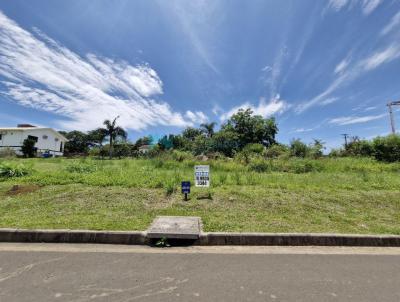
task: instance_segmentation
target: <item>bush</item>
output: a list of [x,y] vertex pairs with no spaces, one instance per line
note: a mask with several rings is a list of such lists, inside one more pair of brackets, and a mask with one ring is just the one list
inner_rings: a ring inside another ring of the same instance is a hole
[[65,168],[68,172],[73,173],[91,173],[97,171],[97,166],[92,163],[82,162],[75,162],[71,164],[70,164]]
[[0,158],[5,158],[16,157],[16,153],[15,152],[12,148],[7,147],[5,148],[1,148],[0,151]]
[[260,155],[264,152],[265,148],[262,144],[254,143],[250,144],[249,144],[244,147],[243,151],[251,153],[261,154]]
[[255,159],[257,160],[253,160],[249,165],[249,170],[261,173],[264,172],[266,172],[270,170],[270,165],[267,161],[260,159]]
[[191,160],[193,159],[193,155],[189,152],[176,150],[173,150],[171,153],[171,155],[172,159],[176,161],[181,162],[185,160]]
[[290,142],[290,154],[293,156],[298,157],[302,157],[302,158],[306,157],[309,151],[309,150],[308,146],[299,139],[295,139]]
[[28,175],[32,172],[32,168],[30,167],[24,166],[23,164],[5,163],[1,163],[0,166],[0,177],[3,178],[20,177]]
[[374,154],[374,147],[372,143],[366,140],[361,140],[355,139],[349,143],[345,148],[345,151],[344,151],[346,155],[355,156],[373,156]]
[[288,153],[289,150],[288,149],[285,145],[278,144],[274,144],[265,150],[264,155],[267,158],[277,158]]
[[25,139],[21,148],[22,154],[23,152],[24,157],[28,157],[31,158],[36,156],[37,148],[35,148],[36,141],[31,139]]
[[391,162],[400,161],[400,135],[389,135],[385,137],[378,137],[373,140],[372,144],[374,152],[375,159],[382,161]]

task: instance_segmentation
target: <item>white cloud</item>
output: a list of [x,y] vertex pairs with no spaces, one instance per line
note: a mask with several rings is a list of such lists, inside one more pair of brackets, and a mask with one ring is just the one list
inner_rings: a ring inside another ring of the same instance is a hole
[[[340,72],[337,76],[328,86],[323,92],[314,97],[310,100],[304,102],[298,105],[295,110],[297,113],[301,113],[317,105],[324,105],[325,99],[331,95],[335,90],[344,85],[349,85],[352,81],[356,79],[365,73],[370,71],[378,67],[383,64],[387,63],[400,57],[400,42],[395,42],[384,49],[376,52],[361,60],[352,64],[348,63],[345,69]],[[343,61],[348,59],[343,59],[337,67],[341,65]]]
[[381,32],[381,35],[385,35],[392,31],[393,29],[399,25],[400,25],[400,12],[399,12],[393,16],[389,23],[385,26]]
[[393,44],[391,45],[385,49],[377,52],[373,54],[361,62],[361,65],[365,67],[363,68],[366,70],[371,70],[376,68],[382,64],[389,62],[399,57],[400,57],[400,44]]
[[314,128],[299,128],[294,130],[290,133],[301,133],[310,132],[314,130]]
[[328,98],[324,100],[322,100],[319,104],[319,105],[324,106],[331,104],[337,101],[339,99],[336,97],[331,97],[329,98]]
[[329,3],[329,7],[330,7],[335,10],[338,11],[345,7],[349,2],[348,0],[330,0]]
[[366,108],[365,107],[364,111],[369,111],[373,110],[377,108],[376,106],[371,106]]
[[360,123],[364,123],[375,120],[380,119],[388,115],[386,114],[381,114],[379,115],[361,116],[354,116],[340,117],[332,119],[328,122],[331,124],[335,124],[343,126],[343,125],[347,125]]
[[246,109],[250,108],[255,115],[260,115],[266,118],[276,114],[284,112],[289,106],[285,101],[280,99],[279,95],[278,95],[267,103],[262,97],[257,107],[251,104],[252,103],[247,102],[239,106],[233,108],[227,112],[223,113],[220,117],[220,120],[223,121],[228,119],[240,109]]
[[196,124],[199,124],[207,122],[208,120],[207,116],[202,112],[200,111],[195,112],[189,111],[187,111],[185,115],[185,117],[191,121]]
[[88,130],[100,126],[103,120],[120,115],[119,123],[124,127],[136,130],[144,129],[154,125],[187,126],[205,118],[204,114],[200,112],[194,113],[195,119],[189,118],[178,112],[174,112],[168,104],[154,99],[158,95],[163,93],[162,82],[155,70],[145,64],[133,66],[124,61],[118,61],[89,54],[85,57],[80,56],[52,40],[39,32],[31,33],[25,30],[0,12],[0,74],[8,80],[2,82],[7,89],[2,93],[22,105],[62,115],[65,119],[59,122],[59,126],[68,129]]
[[364,15],[368,15],[374,11],[382,2],[382,0],[352,0],[354,1],[348,0],[330,0],[328,6],[330,8],[336,11],[337,12],[347,7],[352,8],[356,5],[361,9]]
[[341,73],[346,69],[350,62],[351,61],[347,58],[345,59],[344,59],[336,66],[334,71],[336,74]]
[[362,10],[365,15],[369,15],[371,13],[381,4],[382,0],[364,0],[362,4]]

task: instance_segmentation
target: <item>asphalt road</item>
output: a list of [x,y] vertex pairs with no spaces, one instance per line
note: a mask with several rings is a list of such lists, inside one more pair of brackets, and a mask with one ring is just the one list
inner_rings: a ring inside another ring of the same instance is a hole
[[137,301],[315,301],[400,301],[400,248],[291,248],[269,247],[201,247],[158,249],[145,247],[94,245],[10,244],[0,243],[0,302],[25,301],[80,301],[116,301],[120,302]]

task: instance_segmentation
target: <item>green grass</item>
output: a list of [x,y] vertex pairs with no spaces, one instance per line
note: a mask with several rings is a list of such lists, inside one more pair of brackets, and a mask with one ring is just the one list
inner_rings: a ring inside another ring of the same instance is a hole
[[[322,232],[400,234],[400,163],[387,164],[368,159],[345,158],[312,160],[304,159],[276,160],[245,166],[232,161],[211,161],[211,189],[193,188],[188,202],[183,201],[180,191],[180,181],[193,179],[193,167],[197,162],[186,159],[180,162],[160,159],[125,159],[121,160],[59,159],[14,159],[12,163],[31,167],[32,172],[26,176],[0,178],[0,227],[37,228],[57,228],[109,230],[145,230],[156,215],[190,215],[202,217],[205,231],[288,232]],[[40,186],[19,194],[10,194],[10,189],[17,184],[28,187],[34,185]]]

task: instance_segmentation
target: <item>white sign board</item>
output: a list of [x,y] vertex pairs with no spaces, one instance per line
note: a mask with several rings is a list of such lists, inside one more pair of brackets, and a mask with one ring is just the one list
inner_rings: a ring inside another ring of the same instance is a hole
[[209,187],[210,185],[210,170],[209,165],[197,165],[199,166],[195,166],[195,186],[198,187]]

